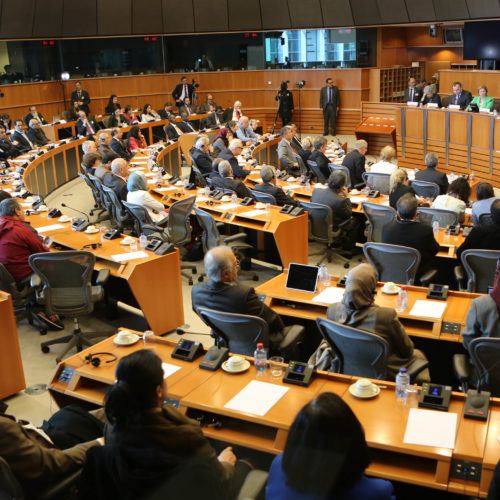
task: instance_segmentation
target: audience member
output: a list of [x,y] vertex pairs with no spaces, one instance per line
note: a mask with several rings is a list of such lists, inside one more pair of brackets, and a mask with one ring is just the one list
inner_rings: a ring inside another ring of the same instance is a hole
[[223,120],[223,111],[221,107],[217,106],[216,110],[208,112],[208,116],[201,120],[201,128],[208,128],[208,129],[212,128],[221,127]]
[[112,150],[122,158],[123,158],[129,162],[132,157],[127,147],[122,139],[123,135],[123,131],[118,127],[114,127],[111,132],[112,138],[109,146]]
[[12,127],[12,122],[9,114],[7,113],[5,113],[0,116],[0,125],[3,125],[6,130],[10,130]]
[[35,145],[29,138],[24,129],[23,121],[19,119],[14,121],[14,132],[12,135],[12,144],[15,145],[20,152],[23,153],[27,152],[33,149]]
[[160,116],[153,110],[150,104],[145,104],[142,111],[141,118],[141,122],[148,122],[160,120]]
[[366,160],[365,158],[368,148],[368,144],[365,140],[361,139],[355,142],[355,148],[343,158],[342,165],[349,168],[351,184],[353,187],[360,184],[364,184],[362,175],[365,171],[365,164]]
[[0,124],[0,160],[4,161],[11,158],[14,158],[20,155],[21,153],[17,146],[11,141],[10,137],[6,135],[6,130],[4,126]]
[[37,146],[42,147],[51,142],[50,141],[45,134],[43,130],[39,121],[35,118],[32,118],[29,123],[28,136],[31,142]]
[[189,116],[196,114],[194,109],[192,107],[190,98],[186,97],[183,102],[184,103],[180,106],[179,107],[179,114],[185,114]]
[[112,139],[111,135],[107,132],[102,131],[98,135],[99,146],[98,150],[101,154],[103,156],[113,151],[110,146],[111,140]]
[[113,112],[113,113],[109,119],[109,127],[115,127],[126,126],[128,125],[128,121],[124,118],[123,114],[123,110],[121,108],[117,107]]
[[111,172],[104,177],[103,182],[104,185],[112,189],[116,194],[120,201],[126,201],[128,192],[127,186],[128,170],[128,162],[122,158],[116,158],[111,163]]
[[408,175],[406,170],[401,168],[396,168],[391,174],[390,180],[389,191],[389,203],[392,208],[397,209],[396,205],[399,199],[404,195],[408,193],[416,197],[416,194],[412,187],[408,186]]
[[82,150],[84,154],[90,153],[93,152],[97,152],[97,146],[95,141],[93,140],[87,140],[83,142],[82,146]]
[[[224,116],[224,121],[228,122],[229,121],[233,121],[237,123],[242,116],[244,116],[243,110],[241,109],[243,104],[239,101],[235,101],[233,107],[227,108],[224,113],[223,118]],[[235,133],[235,131],[232,132]]]
[[214,69],[213,65],[211,61],[207,56],[206,54],[202,54],[201,58],[196,59],[194,71],[213,71]]
[[394,162],[396,155],[395,149],[391,146],[388,145],[381,149],[381,159],[370,167],[370,172],[376,173],[380,173],[391,174],[398,168]]
[[25,123],[28,127],[32,119],[37,119],[40,123],[41,125],[45,125],[48,123],[45,119],[42,115],[42,114],[37,112],[36,106],[30,106],[29,108],[29,112],[24,118]]
[[298,202],[292,198],[291,193],[286,194],[281,187],[278,186],[276,180],[276,175],[274,167],[269,165],[263,165],[260,171],[260,173],[263,183],[255,185],[254,191],[263,192],[272,195],[276,201],[276,205],[281,206],[287,205],[298,206]]
[[133,156],[135,154],[142,149],[147,149],[147,144],[143,135],[138,125],[133,125],[129,131],[127,136],[128,140],[128,148]]
[[6,199],[12,198],[11,194],[8,192],[4,190],[0,189],[0,202]]
[[234,171],[231,167],[230,163],[226,160],[224,160],[219,163],[218,167],[219,173],[219,177],[215,176],[212,176],[212,184],[213,186],[225,189],[229,189],[235,192],[239,198],[252,197],[251,192],[245,184],[239,180],[234,178]]
[[248,145],[256,142],[260,139],[258,136],[249,125],[249,121],[248,117],[244,116],[239,119],[238,123],[238,127],[236,133],[237,137],[245,144]]
[[114,114],[115,110],[117,109],[121,109],[121,107],[118,101],[118,99],[117,95],[113,94],[112,94],[109,99],[107,104],[105,108],[105,113],[110,115]]
[[167,221],[167,215],[165,211],[165,208],[162,203],[154,199],[148,191],[146,178],[144,173],[140,171],[134,171],[129,175],[127,185],[128,192],[127,195],[127,202],[140,206],[146,209],[151,219],[155,224],[164,225]]
[[325,154],[327,146],[327,141],[326,137],[318,136],[314,141],[314,149],[311,154],[309,158],[310,161],[314,161],[317,165],[323,177],[324,178],[318,178],[317,181],[323,183],[329,178],[330,172],[328,165],[330,161]]
[[[184,131],[179,128],[179,123],[175,120],[177,119],[172,119],[168,125],[164,126],[164,131],[166,135],[166,136],[169,140],[174,141],[178,140],[179,137],[184,134]],[[178,118],[180,117],[175,117]]]
[[191,121],[189,120],[189,116],[186,112],[182,112],[181,115],[182,121],[177,124],[179,128],[184,132],[182,133],[191,133],[196,132],[196,127],[197,121]]
[[466,179],[462,177],[457,177],[449,186],[447,194],[438,196],[433,202],[432,207],[435,208],[447,210],[455,212],[463,220],[464,213],[468,202],[471,191],[470,185]]
[[395,500],[393,485],[387,480],[368,477],[363,474],[370,461],[369,452],[362,426],[353,412],[340,396],[330,392],[323,392],[303,407],[296,416],[288,434],[284,452],[275,457],[270,469],[265,497],[274,500],[338,499]]
[[444,194],[447,192],[449,183],[446,174],[437,170],[436,168],[438,164],[438,156],[434,153],[428,153],[425,157],[426,169],[417,171],[415,175],[415,180],[419,180],[429,182],[433,182],[440,187],[440,194]]
[[295,153],[298,153],[302,146],[301,143],[298,138],[298,130],[296,124],[292,123],[290,123],[290,127],[292,128],[292,138],[290,142],[291,145]]
[[75,125],[76,131],[78,135],[82,137],[86,137],[89,139],[94,139],[94,134],[101,128],[94,119],[88,118],[86,112],[82,110],[78,111],[79,118]]
[[71,96],[71,100],[75,106],[78,106],[79,110],[83,111],[86,115],[90,114],[89,106],[90,102],[90,98],[88,92],[82,89],[81,82],[75,82],[75,91],[72,92]]
[[210,155],[210,143],[209,138],[205,135],[200,135],[196,140],[193,147],[190,152],[195,164],[202,174],[209,174],[212,170],[212,158]]
[[476,197],[477,201],[472,205],[472,215],[473,223],[476,225],[480,223],[480,216],[484,214],[491,214],[491,205],[495,200],[500,198],[495,197],[493,187],[490,183],[486,182],[479,182],[476,187]]
[[311,138],[310,137],[306,137],[302,140],[300,150],[299,148],[298,153],[301,158],[303,162],[305,167],[307,168],[307,159],[308,161],[313,150],[313,142]]
[[242,142],[238,139],[234,139],[229,142],[228,148],[220,153],[219,157],[226,160],[230,163],[234,176],[237,178],[244,180],[251,170],[249,167],[239,165],[237,157],[242,153],[243,147]]
[[[109,153],[104,156],[99,153],[101,158],[99,164],[95,168],[93,175],[98,178],[102,183],[104,179],[110,172],[110,167],[111,163],[114,158],[109,159]],[[112,154],[117,156],[113,151]]]
[[158,113],[161,118],[161,119],[165,120],[166,119],[170,120],[174,118],[176,118],[175,117],[172,111],[172,104],[170,101],[166,101],[164,105],[163,109],[158,110]]
[[292,140],[293,132],[291,126],[288,125],[281,128],[280,132],[281,140],[278,145],[277,152],[280,163],[281,168],[285,170],[288,174],[293,175],[300,175],[300,168],[298,163],[294,155],[294,151],[291,146],[290,141]]
[[127,125],[131,125],[139,123],[139,121],[137,117],[133,111],[131,105],[126,105],[123,109],[123,111],[122,118],[125,119]]
[[208,94],[206,100],[200,105],[198,109],[198,113],[201,114],[212,112],[215,112],[218,106],[217,105],[213,99],[213,98],[212,94]]
[[95,175],[95,171],[101,163],[102,158],[100,153],[93,151],[95,152],[85,153],[82,158],[81,165],[85,174]]
[[172,97],[178,107],[182,106],[186,98],[192,99],[194,91],[194,85],[187,83],[187,79],[185,76],[181,78],[181,83],[176,86],[172,93]]
[[213,146],[214,155],[218,156],[221,152],[228,148],[229,142],[233,139],[233,135],[230,129],[226,128],[222,128],[218,132],[214,141]]

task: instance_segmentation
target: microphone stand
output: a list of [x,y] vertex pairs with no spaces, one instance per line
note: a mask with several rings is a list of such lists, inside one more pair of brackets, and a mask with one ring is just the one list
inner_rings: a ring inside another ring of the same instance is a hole
[[276,114],[272,130],[271,134],[274,134],[278,118],[279,114],[279,111],[282,104],[283,94],[281,90],[281,88],[278,92],[279,98],[278,108]]

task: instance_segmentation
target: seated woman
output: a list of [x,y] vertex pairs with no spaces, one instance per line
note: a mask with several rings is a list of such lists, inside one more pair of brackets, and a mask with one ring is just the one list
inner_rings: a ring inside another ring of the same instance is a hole
[[101,164],[102,157],[99,152],[90,152],[92,153],[87,153],[83,155],[81,163],[82,168],[85,174],[90,174],[94,176],[96,168]]
[[274,500],[358,500],[395,500],[393,485],[387,480],[366,477],[363,473],[369,464],[369,452],[362,426],[348,405],[337,394],[324,392],[304,406],[297,415],[290,429],[284,451],[274,459],[270,469],[265,497]]
[[[380,307],[374,303],[374,292],[377,286],[377,278],[374,268],[368,264],[360,264],[351,270],[348,274],[342,302],[331,304],[327,310],[327,318],[334,321],[375,334],[384,339],[388,344],[389,351],[388,355],[387,378],[393,381],[400,368],[407,368],[414,358],[426,359],[424,354],[420,351],[415,349],[403,326],[400,322],[394,309],[387,307]],[[418,381],[430,380],[427,368],[416,377]]]
[[147,186],[146,178],[144,173],[140,171],[136,171],[131,173],[128,178],[127,185],[128,192],[127,197],[127,202],[144,207],[155,224],[164,225],[167,221],[168,216],[162,203],[154,199],[148,191]]
[[133,155],[140,151],[140,149],[144,149],[147,148],[147,144],[143,135],[140,129],[137,125],[132,126],[127,135],[128,143],[128,148]]
[[475,96],[465,110],[469,111],[472,104],[476,104],[479,109],[486,109],[493,110],[494,104],[494,98],[487,95],[488,91],[487,86],[483,85],[478,88],[478,96]]
[[118,99],[117,95],[113,94],[112,94],[109,99],[107,104],[105,108],[105,113],[108,114],[114,114],[114,112],[117,108],[121,109],[121,107],[119,103],[118,104]]
[[229,141],[233,140],[233,134],[230,129],[226,128],[221,128],[216,137],[212,146],[213,148],[213,154],[217,157],[223,150],[227,149],[229,145]]
[[463,220],[465,209],[468,202],[471,191],[470,185],[466,179],[462,177],[459,177],[450,184],[447,193],[444,195],[439,195],[433,202],[432,207],[456,212],[459,216],[461,221]]
[[141,122],[147,122],[156,121],[161,119],[159,115],[152,108],[150,104],[145,104],[141,115]]
[[472,217],[474,225],[476,225],[480,223],[479,219],[482,214],[491,214],[491,206],[494,201],[499,198],[494,196],[494,191],[493,187],[490,183],[486,182],[478,182],[476,189],[476,197],[477,201],[472,205]]
[[124,109],[123,110],[123,117],[126,121],[128,125],[131,125],[139,122],[138,118],[135,115],[132,110],[132,108],[130,105],[126,105]]
[[307,166],[307,160],[310,159],[310,156],[313,150],[313,143],[310,137],[307,137],[303,139],[301,143],[301,147],[298,152],[299,156],[303,159],[304,166]]
[[117,107],[114,111],[109,120],[109,128],[126,126],[128,125],[128,121],[123,117],[122,110],[121,108]]
[[[94,453],[88,453],[82,474],[79,491],[81,499],[146,498],[168,479],[194,463],[204,464],[206,469],[226,486],[230,484],[234,477],[236,458],[231,448],[225,448],[218,457],[206,438],[197,422],[185,416],[174,407],[163,403],[167,397],[166,383],[160,358],[150,350],[140,350],[121,358],[116,370],[116,383],[107,391],[105,399],[105,411],[109,423],[105,430],[105,446]],[[188,498],[171,493],[163,498]],[[185,491],[192,491],[192,485],[184,483]],[[197,478],[193,477],[192,482],[197,483]]]
[[393,162],[396,156],[396,151],[392,146],[386,145],[381,151],[381,159],[370,167],[370,172],[391,174],[399,167]]
[[397,201],[404,195],[408,193],[416,197],[419,205],[422,206],[429,206],[429,201],[423,197],[418,197],[412,187],[408,185],[408,175],[406,170],[398,167],[391,175],[389,189],[389,205],[397,211]]
[[436,104],[439,109],[442,106],[441,101],[439,94],[434,93],[434,89],[432,85],[429,85],[424,88],[424,96],[421,102],[422,102],[423,107],[430,103],[435,104]]

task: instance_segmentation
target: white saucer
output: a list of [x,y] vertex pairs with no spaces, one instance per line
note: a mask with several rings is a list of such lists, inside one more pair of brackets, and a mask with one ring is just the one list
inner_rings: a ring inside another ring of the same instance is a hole
[[58,220],[58,222],[63,223],[70,222],[71,220],[70,218],[66,218],[60,217]]
[[86,235],[87,234],[94,234],[99,232],[99,229],[95,228],[94,230],[87,230],[89,229],[85,230]]
[[372,387],[372,394],[363,396],[358,394],[356,391],[356,384],[354,383],[349,386],[349,390],[350,394],[358,398],[363,399],[367,399],[372,398],[376,396],[380,393],[380,388],[377,384],[373,384]]
[[226,361],[222,363],[222,368],[225,372],[234,374],[241,373],[245,372],[250,367],[250,363],[249,361],[245,359],[241,369],[237,370],[233,370],[229,368],[227,364],[227,359]]
[[121,245],[128,246],[129,246],[131,242],[132,244],[134,240],[130,241],[126,241],[126,240],[124,237],[120,242]]
[[130,332],[130,333],[127,334],[127,338],[123,340],[119,340],[118,337],[115,337],[114,342],[117,345],[123,346],[127,346],[135,344],[140,338],[139,336]]
[[384,287],[381,288],[382,293],[389,295],[394,295],[398,294],[401,289],[400,287],[396,287],[396,290],[392,292],[391,292],[384,290]]
[[350,194],[354,195],[358,195],[362,193],[360,191],[356,189],[352,189],[350,192]]

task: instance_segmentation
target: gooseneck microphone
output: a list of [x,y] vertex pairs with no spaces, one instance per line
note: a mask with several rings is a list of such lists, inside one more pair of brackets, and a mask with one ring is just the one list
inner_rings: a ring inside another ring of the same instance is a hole
[[84,212],[80,210],[73,207],[71,207],[64,203],[61,203],[61,206],[65,208],[67,208],[74,211],[79,213],[85,216],[87,222],[90,222],[89,216]]

